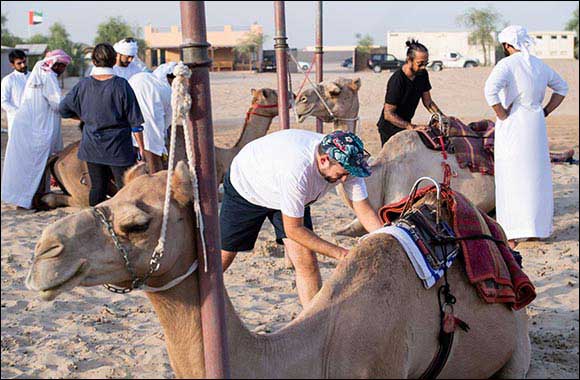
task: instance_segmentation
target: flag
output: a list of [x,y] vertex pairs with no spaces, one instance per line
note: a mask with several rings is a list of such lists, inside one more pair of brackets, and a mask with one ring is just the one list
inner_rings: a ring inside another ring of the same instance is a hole
[[33,11],[29,11],[28,14],[29,15],[28,20],[28,24],[30,25],[34,25],[42,23],[42,20],[43,16],[42,12]]

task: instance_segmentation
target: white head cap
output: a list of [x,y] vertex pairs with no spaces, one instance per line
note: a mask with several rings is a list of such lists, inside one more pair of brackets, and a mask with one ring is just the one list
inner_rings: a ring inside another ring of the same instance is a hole
[[136,56],[138,51],[138,45],[136,41],[127,42],[126,39],[124,39],[114,44],[114,48],[117,53],[128,56]]
[[174,69],[177,64],[176,62],[168,62],[159,66],[153,71],[153,75],[155,75],[159,80],[167,82],[167,75],[172,74]]
[[535,43],[534,39],[528,35],[527,31],[524,27],[517,25],[510,25],[501,31],[498,36],[498,41],[501,43],[506,43],[512,46],[516,49],[520,51],[528,58],[529,56],[529,52],[528,47]]

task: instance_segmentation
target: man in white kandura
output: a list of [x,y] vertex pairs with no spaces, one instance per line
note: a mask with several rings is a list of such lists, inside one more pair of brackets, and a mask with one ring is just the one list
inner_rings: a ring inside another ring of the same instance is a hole
[[[174,78],[173,70],[176,65],[173,61],[159,66],[153,73],[142,72],[134,75],[129,79],[129,83],[135,94],[144,119],[143,130],[144,148],[145,160],[149,168],[150,175],[163,169],[162,160],[162,154],[167,154],[166,147],[166,141],[167,129],[171,123],[172,119],[171,99],[171,89],[170,84]],[[134,146],[138,146],[134,138]]]
[[[551,68],[539,59],[529,53],[528,46],[534,42],[524,27],[513,25],[504,29],[497,37],[507,56],[495,66],[485,84],[485,95],[488,105],[492,107],[497,116],[495,131],[495,158],[496,210],[497,220],[503,228],[512,248],[517,244],[515,240],[547,238],[551,233],[553,220],[553,193],[548,141],[545,118],[560,105],[568,91],[567,83]],[[547,105],[542,108],[546,87],[550,87],[554,91]]]
[[[141,72],[150,72],[146,65],[137,57],[138,49],[138,41],[131,37],[128,37],[117,42],[113,46],[117,55],[117,61],[113,68],[114,74],[127,80],[128,80],[134,75]],[[92,68],[91,70],[89,75],[92,75]]]
[[9,54],[9,60],[10,64],[14,69],[14,71],[3,78],[1,82],[1,108],[7,113],[8,138],[10,136],[15,115],[20,105],[26,82],[29,76],[29,73],[27,69],[27,58],[25,52],[18,49],[14,49]]
[[37,206],[33,200],[49,190],[49,182],[45,175],[45,166],[49,156],[62,150],[63,146],[61,131],[61,118],[59,112],[59,105],[62,97],[57,77],[64,72],[71,59],[63,50],[59,49],[48,52],[43,60],[37,62],[27,81],[20,107],[15,116],[12,133],[8,141],[2,174],[1,193],[1,200],[27,209]]

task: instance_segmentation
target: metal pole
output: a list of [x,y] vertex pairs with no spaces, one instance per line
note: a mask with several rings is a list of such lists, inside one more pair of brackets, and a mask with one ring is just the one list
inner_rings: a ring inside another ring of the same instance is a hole
[[[317,1],[316,14],[316,44],[315,48],[316,64],[316,82],[319,83],[323,81],[323,6],[322,1]],[[317,118],[316,121],[316,131],[319,133],[323,133],[323,121]]]
[[289,113],[288,106],[289,102],[288,95],[288,63],[287,52],[288,46],[286,42],[285,9],[284,1],[274,1],[275,15],[275,37],[274,35],[276,57],[278,86],[278,113],[281,129],[289,129]]
[[206,378],[230,378],[229,363],[225,317],[224,290],[221,259],[216,176],[209,76],[209,68],[212,62],[208,57],[208,48],[205,18],[205,7],[203,1],[181,1],[180,5],[183,42],[181,46],[184,61],[192,71],[189,90],[192,100],[192,106],[188,115],[187,126],[191,135],[195,160],[195,168],[197,173],[202,214],[204,218],[208,271],[204,270],[201,239],[196,239],[197,251],[202,262],[198,271],[200,286],[201,315]]

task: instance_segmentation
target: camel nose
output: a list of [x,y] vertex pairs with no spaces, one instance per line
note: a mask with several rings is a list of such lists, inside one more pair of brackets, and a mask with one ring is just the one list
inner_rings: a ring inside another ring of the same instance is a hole
[[61,240],[56,237],[49,237],[51,238],[42,239],[38,242],[35,248],[35,258],[44,258],[42,259],[57,257],[64,250],[64,246],[61,241]]

